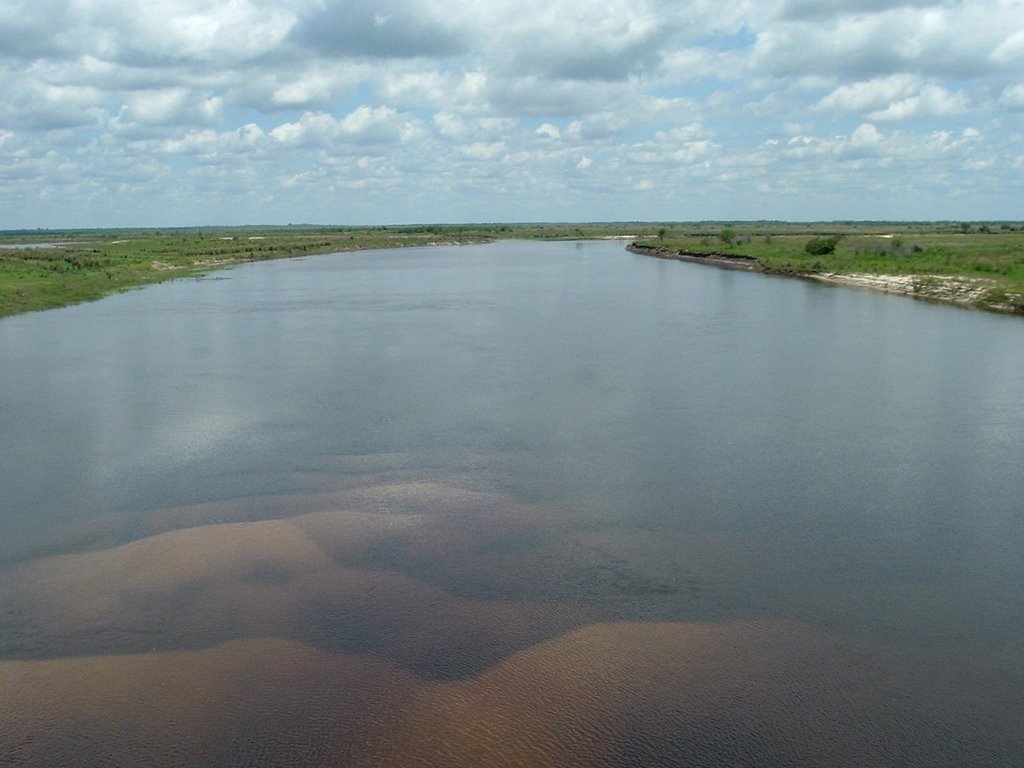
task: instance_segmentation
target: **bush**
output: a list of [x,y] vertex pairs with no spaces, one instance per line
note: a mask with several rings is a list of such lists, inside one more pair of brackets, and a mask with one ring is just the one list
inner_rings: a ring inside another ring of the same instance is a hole
[[838,238],[812,238],[805,246],[805,252],[812,255],[827,255],[833,253],[838,242]]

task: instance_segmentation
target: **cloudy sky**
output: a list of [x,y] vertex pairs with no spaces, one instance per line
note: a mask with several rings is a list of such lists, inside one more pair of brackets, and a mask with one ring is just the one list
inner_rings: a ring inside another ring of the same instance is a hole
[[1,0],[0,5],[0,228],[236,224],[751,219],[1023,219],[1024,210],[1024,0],[300,0]]

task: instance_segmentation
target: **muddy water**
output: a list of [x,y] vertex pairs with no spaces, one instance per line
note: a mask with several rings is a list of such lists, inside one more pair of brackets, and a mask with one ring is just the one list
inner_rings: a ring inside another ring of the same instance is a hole
[[518,765],[983,766],[1024,764],[1024,557],[1024,326],[1019,321],[847,290],[644,259],[610,243],[519,244],[342,255],[247,266],[210,279],[169,284],[81,307],[0,321],[0,482],[0,765]]

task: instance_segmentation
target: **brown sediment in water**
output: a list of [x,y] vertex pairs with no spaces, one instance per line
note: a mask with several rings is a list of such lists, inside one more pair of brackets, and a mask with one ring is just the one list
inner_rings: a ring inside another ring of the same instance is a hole
[[[371,650],[422,676],[449,679],[471,675],[518,650],[594,621],[643,617],[678,618],[681,610],[708,618],[724,615],[721,568],[748,560],[709,539],[672,537],[654,532],[627,535],[578,530],[570,512],[552,505],[528,504],[510,496],[423,482],[359,488],[341,495],[351,508],[292,515],[283,519],[208,525],[170,531],[110,549],[41,559],[0,572],[0,585],[8,610],[0,613],[0,656],[24,658],[202,648],[240,637],[281,636],[336,651]],[[202,512],[220,518],[215,504],[184,508],[198,520]],[[299,499],[289,510],[323,502],[318,493],[315,502]]]
[[27,766],[72,765],[218,766],[223,765],[331,765],[331,758],[356,753],[365,761],[369,756],[359,743],[392,725],[408,691],[420,683],[413,677],[371,657],[333,655],[298,643],[273,639],[253,639],[231,642],[208,650],[47,660],[0,662],[0,753],[10,764]]
[[199,651],[34,661],[0,661],[0,754],[13,765],[330,765],[561,766],[667,765],[865,766],[998,764],[999,744],[988,743],[977,729],[986,713],[962,713],[955,719],[925,705],[908,707],[888,662],[845,647],[804,627],[780,622],[760,621],[716,624],[628,623],[590,625],[523,650],[469,679],[452,682],[426,681],[372,655],[331,653],[294,642],[270,638],[241,640]]
[[149,534],[215,522],[236,522],[282,518],[316,513],[342,510],[366,514],[398,515],[429,514],[440,517],[469,512],[477,514],[520,506],[520,502],[503,494],[476,490],[445,482],[422,480],[396,482],[387,477],[373,476],[368,479],[359,477],[344,489],[264,496],[257,496],[198,503],[159,510],[148,515],[145,524]]
[[206,647],[233,638],[256,636],[289,637],[329,649],[373,651],[424,676],[448,678],[472,674],[515,651],[596,619],[596,612],[588,606],[548,601],[482,600],[462,597],[394,571],[344,567],[339,560],[374,560],[366,553],[380,546],[396,546],[427,564],[447,547],[451,557],[457,557],[461,545],[451,529],[439,528],[430,516],[381,515],[336,511],[280,520],[222,524],[171,531],[107,550],[41,559],[0,572],[0,586],[8,608],[0,618],[0,655],[30,657]]
[[[721,583],[759,568],[738,542],[650,531],[586,528],[570,509],[438,479],[416,469],[397,478],[378,463],[341,490],[194,505],[156,513],[148,524],[173,529],[107,550],[42,558],[0,572],[0,764],[27,765],[593,765],[990,765],[1023,750],[1011,713],[1024,707],[1020,675],[999,674],[989,659],[919,666],[913,656],[863,651],[799,624],[776,621],[707,621],[715,615],[752,615],[735,607],[715,613]],[[705,623],[620,619],[676,618],[695,607]],[[969,687],[945,672],[977,668]]]
[[[36,557],[77,549],[110,546],[175,529],[231,522],[246,522],[293,517],[318,512],[351,509],[355,511],[405,514],[414,511],[465,511],[470,504],[483,508],[497,504],[508,506],[510,498],[502,493],[509,459],[505,455],[473,454],[442,461],[427,452],[413,452],[387,454],[324,456],[310,462],[307,468],[286,473],[286,484],[294,490],[289,492],[236,497],[184,504],[143,513],[138,511],[109,512],[64,527],[38,548]],[[473,493],[484,494],[475,499]]]

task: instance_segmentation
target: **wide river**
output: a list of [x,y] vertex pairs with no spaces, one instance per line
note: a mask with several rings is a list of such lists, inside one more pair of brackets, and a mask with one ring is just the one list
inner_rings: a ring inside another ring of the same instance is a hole
[[348,253],[252,264],[69,308],[0,320],[0,765],[405,766],[1024,766],[1024,321],[862,291],[631,255],[619,242],[505,243]]

